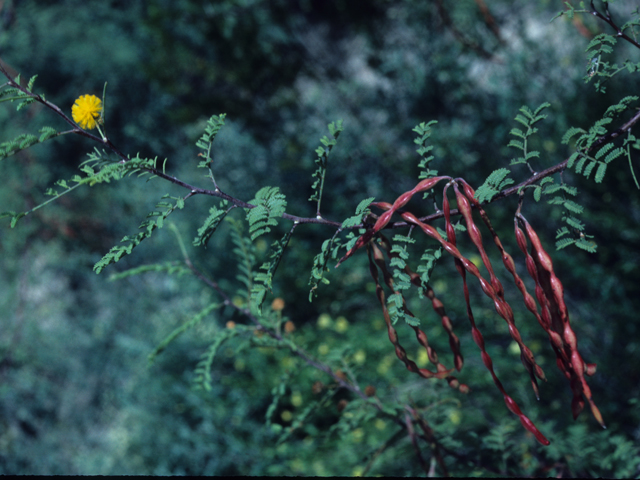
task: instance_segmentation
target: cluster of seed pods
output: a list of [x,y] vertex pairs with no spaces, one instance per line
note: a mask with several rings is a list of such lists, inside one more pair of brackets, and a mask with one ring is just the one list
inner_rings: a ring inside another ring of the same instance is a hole
[[[453,369],[448,369],[439,361],[437,353],[429,344],[426,334],[417,326],[411,325],[421,346],[425,348],[430,362],[436,366],[437,371],[433,372],[427,369],[421,369],[408,357],[405,350],[399,342],[397,332],[393,326],[387,307],[384,291],[378,280],[378,267],[382,273],[385,283],[393,292],[397,293],[394,288],[392,274],[388,271],[382,250],[374,242],[369,250],[371,274],[376,284],[376,294],[380,302],[388,332],[389,339],[394,346],[398,357],[405,365],[409,371],[416,373],[425,378],[431,378],[446,379],[451,387],[459,389],[462,393],[468,393],[469,389],[466,385],[462,384],[452,375]],[[458,371],[462,368],[463,360],[460,350],[459,338],[453,332],[451,323],[444,310],[442,303],[438,300],[430,287],[425,287],[425,291],[430,296],[435,311],[441,316],[443,325],[449,336],[450,343],[455,359],[455,366]],[[381,235],[381,245],[390,257],[396,254],[391,253],[391,245],[385,237]],[[410,275],[413,283],[420,282],[419,286],[423,287],[420,277],[406,267],[404,271]],[[403,297],[403,309],[407,315],[414,316],[408,308]]]
[[[470,389],[458,381],[440,361],[435,351],[428,343],[426,335],[417,326],[412,326],[419,343],[426,349],[429,359],[436,367],[436,372],[420,368],[408,358],[405,349],[401,346],[387,310],[384,291],[379,281],[379,270],[387,287],[395,293],[392,276],[386,266],[383,250],[392,258],[391,243],[381,232],[395,212],[409,224],[415,226],[440,243],[444,250],[454,257],[455,265],[462,278],[464,295],[473,338],[480,349],[483,362],[490,373],[509,410],[518,416],[524,428],[531,432],[541,444],[546,445],[550,443],[507,393],[494,371],[492,359],[486,351],[483,336],[476,324],[472,311],[466,278],[467,272],[477,278],[483,291],[493,302],[497,312],[506,322],[511,336],[520,348],[522,362],[529,374],[534,392],[539,399],[537,379],[546,380],[544,373],[535,360],[533,353],[524,343],[516,326],[513,311],[504,295],[504,289],[494,270],[484,247],[481,233],[474,221],[471,209],[476,208],[501,255],[504,266],[513,277],[516,286],[523,296],[525,305],[548,334],[559,368],[569,380],[573,394],[572,411],[575,419],[584,406],[583,396],[587,399],[594,417],[604,427],[601,415],[593,400],[584,375],[594,375],[597,366],[585,363],[578,351],[576,337],[570,325],[561,282],[555,274],[550,257],[544,249],[534,230],[518,210],[515,221],[515,235],[519,247],[525,255],[527,270],[535,283],[535,294],[541,311],[516,272],[514,260],[505,250],[484,209],[474,197],[475,192],[464,180],[447,177],[435,177],[422,181],[413,189],[401,195],[394,203],[377,202],[370,205],[384,210],[372,228],[368,229],[340,261],[338,265],[366,244],[369,254],[370,271],[376,285],[376,293],[382,307],[390,341],[394,345],[396,354],[409,370],[427,378],[446,379],[452,387],[466,393]],[[447,239],[443,238],[434,227],[419,220],[414,214],[402,209],[415,194],[431,189],[442,180],[448,181],[443,190],[443,210]],[[451,210],[447,194],[449,187],[453,187],[459,212],[464,219],[469,237],[476,248],[489,275],[489,281],[484,278],[477,267],[457,249],[455,231],[451,219]],[[442,304],[429,286],[425,285],[417,274],[405,267],[404,272],[410,276],[412,284],[422,289],[441,318],[443,326],[448,333],[456,370],[461,370],[463,362],[459,341],[453,330]],[[403,299],[404,314],[412,315]],[[527,238],[532,243],[531,252],[528,251]],[[524,232],[517,224],[524,226]]]

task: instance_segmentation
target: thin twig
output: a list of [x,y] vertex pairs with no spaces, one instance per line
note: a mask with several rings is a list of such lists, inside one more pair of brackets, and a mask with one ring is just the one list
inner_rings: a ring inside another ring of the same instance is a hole
[[592,14],[603,20],[616,30],[617,37],[621,38],[627,41],[636,47],[640,49],[640,43],[639,43],[624,33],[613,21],[610,13],[608,7],[608,2],[604,1],[606,15],[604,15],[595,8],[593,0],[591,0],[590,4],[592,9]]

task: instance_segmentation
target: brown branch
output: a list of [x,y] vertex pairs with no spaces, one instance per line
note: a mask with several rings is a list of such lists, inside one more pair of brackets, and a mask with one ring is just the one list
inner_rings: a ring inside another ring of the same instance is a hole
[[593,0],[590,3],[592,11],[592,14],[603,20],[616,30],[617,37],[622,38],[636,47],[640,49],[640,43],[639,43],[624,33],[613,21],[610,14],[607,1],[604,1],[606,15],[604,15],[595,8]]
[[417,436],[414,429],[412,420],[410,415],[407,411],[405,414],[405,424],[408,435],[415,450],[418,461],[425,473],[429,474],[429,470],[428,466],[422,456],[419,445],[418,446]]
[[[125,163],[131,160],[125,155],[107,138],[103,139],[81,129],[56,105],[46,100],[41,96],[29,91],[16,82],[0,60],[0,70],[9,81],[10,86],[18,89],[53,111],[67,123],[72,126],[73,130],[63,133],[73,133],[84,136],[109,148]],[[237,207],[254,209],[255,205],[245,202],[223,192],[219,189],[212,190],[200,188],[183,181],[160,170],[153,168],[145,168],[151,173],[172,183],[189,190],[192,195],[204,195],[218,197],[229,201]],[[558,164],[536,173],[526,180],[515,186],[504,190],[498,194],[487,204],[518,193],[521,188],[531,185],[546,177],[565,170],[569,159],[567,159]],[[590,150],[625,133],[640,120],[640,110],[636,115],[617,130],[601,137],[593,144]],[[281,217],[297,223],[306,223],[326,225],[341,229],[342,223],[325,219],[321,217],[302,217],[285,213]],[[443,212],[438,212],[427,216],[419,217],[421,222],[430,222],[443,217]],[[385,228],[400,228],[408,226],[407,222],[390,222]],[[440,0],[437,3],[446,17],[450,19]],[[366,228],[368,225],[360,224],[349,228],[353,229]],[[452,209],[451,215],[461,215],[457,209]]]
[[[569,157],[563,161],[542,171],[534,173],[533,175],[519,184],[508,188],[495,195],[489,202],[482,203],[481,205],[488,205],[507,197],[518,194],[520,189],[538,182],[544,178],[564,171],[567,167]],[[632,118],[616,130],[601,137],[596,141],[586,153],[590,152],[595,148],[628,132],[635,125],[640,121],[640,110]],[[444,212],[441,211],[419,218],[421,222],[428,223],[444,217]],[[388,223],[385,228],[390,229],[401,228],[409,226],[408,222],[400,221]],[[457,209],[451,209],[450,215],[457,216],[462,213]],[[354,228],[364,228],[366,225],[359,225]],[[477,208],[474,204],[471,208]]]
[[[73,129],[62,133],[74,133],[88,138],[107,147],[121,159],[121,163],[129,162],[130,158],[120,151],[109,138],[101,138],[82,129],[56,105],[50,102],[38,94],[31,92],[16,82],[10,72],[5,68],[5,64],[0,60],[0,72],[8,79],[8,83],[11,87],[19,89],[22,92],[53,111],[67,123],[73,127]],[[160,170],[155,168],[143,168],[143,169],[174,184],[189,190],[192,195],[206,195],[221,198],[229,201],[238,207],[247,208],[252,209],[255,205],[245,202],[223,192],[218,188],[212,190],[200,188],[183,181]],[[302,217],[285,213],[281,217],[299,224],[308,223],[328,225],[339,229],[343,225],[339,222],[328,220],[318,216],[314,217]]]

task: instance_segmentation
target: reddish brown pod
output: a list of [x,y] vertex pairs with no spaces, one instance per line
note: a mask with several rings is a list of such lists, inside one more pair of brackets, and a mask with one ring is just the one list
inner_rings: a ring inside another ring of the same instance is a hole
[[[480,230],[475,223],[472,214],[471,201],[479,208],[479,204],[473,196],[473,190],[464,182],[463,187],[464,193],[459,190],[457,182],[454,186],[458,208],[464,219],[470,239],[477,249],[490,276],[491,284],[495,292],[494,299],[496,310],[506,322],[511,336],[520,348],[521,354],[521,361],[529,373],[533,390],[539,399],[539,394],[536,377],[545,380],[544,372],[536,362],[533,353],[524,343],[516,326],[512,308],[506,300],[504,294],[504,289],[502,284],[495,274],[492,264],[484,247]],[[507,269],[515,273],[515,269],[512,267],[513,261],[505,251],[495,231],[490,228],[495,243],[498,247]],[[491,226],[486,212],[482,211],[482,216],[486,225]],[[516,281],[520,278],[515,275]]]
[[[409,359],[405,349],[401,345],[398,338],[397,332],[393,325],[387,308],[384,291],[379,281],[378,268],[382,271],[385,283],[393,289],[393,281],[391,276],[387,269],[382,252],[374,242],[369,249],[370,271],[376,285],[376,293],[380,302],[390,342],[394,345],[396,355],[405,365],[408,370],[425,378],[434,378],[443,379],[448,377],[454,369],[447,369],[438,362],[437,365],[437,371],[433,372],[427,369],[419,368],[415,362]],[[423,339],[425,348],[429,348],[424,335]]]
[[[454,355],[454,366],[459,372],[462,367],[463,359],[460,350],[460,343],[458,338],[453,331],[451,322],[444,310],[444,306],[435,296],[434,292],[428,285],[424,285],[419,275],[411,270],[406,264],[403,271],[410,277],[412,285],[421,289],[424,295],[432,300],[432,305],[437,314],[441,317],[443,326],[449,337],[449,341],[451,349]],[[418,327],[414,325],[409,325],[414,331],[418,343],[424,348],[431,363],[436,366],[438,373],[444,373],[449,374],[453,370],[448,368],[440,362],[436,351],[429,344],[426,333]],[[390,259],[396,258],[400,255],[392,251],[391,243],[385,235],[379,234],[380,245],[384,250]],[[378,262],[378,267],[382,270],[386,285],[395,293],[399,293],[394,288],[392,275],[391,275],[383,262]],[[452,388],[458,389],[465,394],[469,391],[468,387],[460,382],[453,376],[447,376],[446,380]],[[407,315],[414,316],[408,308],[403,295],[403,309]]]
[[[420,221],[411,212],[403,212],[401,215],[404,220],[419,227],[427,235],[439,241],[445,250],[457,260],[456,265],[463,279],[463,285],[464,295],[467,306],[467,311],[472,331],[472,337],[480,350],[483,362],[491,375],[495,385],[502,394],[505,402],[510,411],[518,416],[523,426],[535,436],[538,441],[544,445],[549,445],[550,443],[534,424],[520,409],[517,404],[506,392],[494,370],[491,358],[486,350],[483,336],[476,324],[472,311],[469,299],[469,292],[465,278],[466,272],[471,273],[479,280],[483,292],[493,300],[499,314],[504,318],[506,310],[498,308],[500,301],[498,295],[492,285],[484,279],[475,265],[461,254],[457,248],[450,242],[443,239],[433,227]],[[449,216],[445,209],[445,222]]]
[[575,419],[584,407],[583,395],[589,403],[591,411],[594,417],[602,427],[606,428],[602,416],[593,399],[591,391],[586,381],[585,374],[595,374],[595,364],[586,364],[582,358],[577,348],[577,338],[571,326],[567,307],[564,298],[564,289],[560,279],[556,276],[551,258],[544,249],[538,235],[521,213],[516,216],[524,227],[526,234],[532,245],[531,252],[537,276],[534,278],[547,304],[551,319],[548,331],[552,337],[552,345],[559,350],[562,363],[561,369],[569,376],[571,389],[574,395],[572,402],[572,412]]
[[[484,337],[477,325],[473,314],[466,273],[476,277],[484,294],[491,299],[498,315],[506,321],[510,335],[520,348],[522,362],[529,374],[534,392],[538,396],[537,378],[545,380],[544,372],[536,362],[532,351],[526,346],[516,325],[514,311],[505,297],[505,290],[495,271],[484,245],[481,231],[474,218],[473,209],[477,211],[490,234],[503,263],[523,297],[524,304],[547,333],[555,353],[558,366],[568,379],[573,393],[572,410],[576,417],[583,408],[586,398],[596,419],[604,426],[601,415],[594,403],[584,376],[595,373],[595,364],[586,364],[578,352],[576,335],[570,325],[568,312],[564,299],[564,288],[554,271],[552,262],[533,229],[519,212],[516,217],[515,234],[518,246],[523,252],[527,270],[535,284],[535,298],[529,294],[522,279],[517,274],[514,259],[505,249],[500,238],[492,226],[487,213],[474,197],[475,191],[462,179],[453,180],[449,177],[435,177],[421,182],[413,189],[399,196],[394,203],[376,202],[370,205],[384,210],[372,227],[358,239],[355,245],[339,262],[342,262],[362,246],[367,245],[370,269],[387,328],[387,333],[398,357],[408,370],[426,378],[446,379],[451,386],[465,393],[470,390],[466,385],[462,385],[440,361],[436,352],[429,343],[426,333],[415,325],[410,325],[415,332],[417,341],[426,351],[430,362],[436,366],[436,371],[419,368],[400,343],[389,313],[383,286],[378,276],[381,272],[384,284],[394,295],[400,295],[402,303],[398,306],[406,316],[413,317],[404,297],[394,286],[394,278],[387,267],[383,250],[389,258],[390,264],[397,264],[399,254],[393,251],[390,242],[381,232],[389,224],[394,213],[398,213],[403,220],[439,243],[444,251],[451,255],[462,279],[463,295],[471,328],[472,337],[479,349],[482,360],[503,398],[508,409],[518,417],[524,428],[531,432],[540,443],[546,445],[550,443],[507,393],[494,370],[493,362],[486,348]],[[421,221],[405,207],[416,193],[430,189],[443,179],[449,180],[443,189],[442,206],[447,239],[443,238],[435,227]],[[456,371],[464,366],[459,339],[453,332],[453,328],[442,304],[429,285],[424,285],[421,278],[405,264],[402,268],[413,286],[419,288],[430,301],[448,335]],[[451,207],[447,194],[449,187],[453,188],[459,213],[462,217],[471,243],[480,256],[489,278],[484,278],[477,266],[461,253],[457,244],[456,231],[451,220]]]
[[411,190],[406,192],[398,197],[389,210],[384,213],[379,217],[374,226],[359,238],[356,243],[338,262],[336,266],[337,267],[348,258],[357,250],[370,241],[376,233],[380,232],[389,222],[393,214],[399,209],[406,205],[415,194],[429,190],[435,186],[439,182],[444,179],[450,179],[450,177],[441,176],[425,179],[420,182]]

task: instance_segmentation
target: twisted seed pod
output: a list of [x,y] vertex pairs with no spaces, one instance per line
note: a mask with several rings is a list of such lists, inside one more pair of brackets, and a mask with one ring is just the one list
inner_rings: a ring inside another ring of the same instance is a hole
[[568,310],[564,301],[563,285],[554,272],[551,258],[542,246],[541,242],[535,231],[522,215],[518,214],[518,220],[523,224],[527,235],[532,244],[532,255],[538,274],[538,281],[547,299],[551,316],[551,329],[556,335],[561,335],[564,343],[564,353],[570,362],[564,362],[571,377],[570,383],[574,396],[572,402],[572,411],[575,419],[584,406],[583,395],[589,403],[592,414],[602,427],[606,428],[599,410],[593,400],[590,388],[586,382],[585,373],[595,373],[595,366],[586,364],[577,350],[577,339],[570,324]]
[[[427,369],[421,369],[413,361],[409,359],[404,348],[400,345],[396,331],[392,324],[386,305],[385,296],[383,289],[378,280],[378,266],[384,265],[384,257],[381,250],[374,243],[368,248],[370,272],[376,285],[376,294],[382,307],[383,315],[387,328],[389,339],[394,346],[397,357],[403,362],[408,370],[425,378],[435,378],[442,379],[447,377],[452,370],[445,371],[433,372]],[[371,253],[373,251],[373,259]]]
[[[454,246],[456,245],[455,229],[454,229],[450,219],[450,206],[447,194],[449,184],[446,184],[443,190],[443,209],[445,220],[445,227],[448,241]],[[459,259],[454,257],[454,263],[458,271],[462,278],[465,299],[468,311],[470,307],[468,289],[466,283],[466,274],[462,263]],[[443,326],[445,321],[443,316]],[[436,308],[435,302],[433,307]]]
[[[535,361],[532,351],[525,345],[515,324],[515,319],[511,308],[504,298],[504,290],[502,284],[496,276],[482,242],[482,236],[473,219],[470,202],[473,202],[480,212],[484,222],[488,227],[492,235],[494,242],[500,251],[504,265],[514,278],[519,288],[524,289],[524,284],[515,271],[515,265],[512,258],[504,249],[500,240],[492,226],[485,211],[481,208],[479,203],[474,197],[475,191],[464,181],[463,186],[464,194],[460,192],[456,183],[454,186],[458,207],[464,218],[470,238],[478,250],[485,266],[490,275],[491,282],[497,294],[502,311],[501,315],[507,323],[511,337],[518,344],[521,354],[521,361],[529,374],[535,395],[539,400],[539,392],[536,377],[546,381],[543,370]],[[537,316],[537,311],[533,299],[529,296],[534,312]],[[528,295],[525,290],[525,303]]]
[[408,203],[411,198],[417,193],[431,189],[439,182],[444,179],[450,179],[450,177],[441,176],[425,179],[420,182],[411,190],[406,192],[396,199],[391,208],[380,216],[372,228],[368,230],[357,240],[355,244],[338,262],[336,268],[360,248],[371,240],[373,236],[385,227],[394,213]]
[[[444,306],[436,297],[430,286],[424,286],[420,276],[405,265],[404,272],[410,276],[411,283],[421,289],[431,300],[435,310],[441,317],[443,325],[449,336],[449,340],[450,346],[454,355],[454,364],[458,371],[462,368],[463,360],[460,350],[460,343],[458,338],[453,332],[450,320],[444,311]],[[410,325],[416,335],[417,340],[426,350],[431,363],[436,365],[438,372],[452,372],[439,362],[436,351],[428,344],[428,340],[426,334],[417,326]],[[465,384],[460,384],[458,380],[453,376],[449,376],[445,378],[453,389],[458,389],[463,393],[468,393],[469,389]],[[399,255],[392,251],[391,244],[387,238],[383,235],[379,234],[381,245],[385,250],[390,258],[398,257]],[[392,291],[394,290],[392,277],[386,268],[386,265],[381,265],[386,284]],[[406,312],[412,315],[403,299],[403,306]]]
[[556,362],[559,369],[565,375],[567,379],[571,379],[570,366],[569,359],[564,351],[564,346],[561,335],[551,329],[551,315],[549,309],[549,303],[538,279],[537,269],[534,261],[528,251],[526,237],[523,231],[519,228],[517,218],[514,219],[515,236],[519,247],[525,256],[527,269],[529,274],[534,281],[536,297],[541,307],[541,314],[539,320],[540,324],[547,333],[549,337],[550,343],[556,355]]
[[544,327],[544,323],[540,315],[537,310],[537,307],[534,298],[529,294],[523,281],[516,271],[515,264],[511,255],[506,252],[485,211],[480,204],[475,198],[475,192],[469,184],[465,180],[460,179],[466,196],[472,204],[476,207],[480,214],[482,219],[492,235],[494,242],[499,250],[505,267],[513,277],[517,287],[522,294],[524,298],[525,305],[530,312],[533,313],[540,325]]
[[469,201],[459,190],[458,185],[454,183],[454,191],[456,196],[456,200],[458,204],[458,208],[464,219],[467,227],[467,231],[472,241],[478,250],[483,262],[489,273],[492,285],[497,295],[500,299],[504,299],[504,290],[502,285],[494,273],[492,265],[483,245],[481,232],[476,225],[473,219],[471,208]]
[[[535,436],[538,441],[545,445],[550,443],[535,426],[531,420],[523,414],[514,400],[508,395],[494,371],[492,361],[486,350],[481,332],[477,328],[470,305],[468,288],[466,284],[466,272],[470,273],[477,278],[484,293],[493,300],[497,311],[506,321],[510,307],[504,305],[493,286],[482,277],[477,267],[460,253],[455,244],[455,233],[450,222],[450,212],[445,186],[445,199],[443,203],[449,241],[444,240],[434,227],[419,221],[411,212],[401,212],[402,218],[409,223],[416,225],[426,234],[439,241],[444,250],[451,254],[454,258],[458,269],[463,279],[464,292],[474,340],[480,349],[483,361],[499,390],[503,395],[507,407],[518,416],[523,426]],[[395,347],[396,354],[409,370],[418,373],[427,378],[433,378],[434,373],[424,369],[419,369],[416,364],[407,358],[405,350],[398,342],[397,333],[393,327],[386,306],[384,292],[378,280],[378,269],[376,265],[380,266],[384,274],[386,268],[382,253],[376,245],[371,242],[369,250],[369,257],[370,271],[376,285],[376,293],[381,304],[390,340]],[[394,203],[378,220],[372,229],[358,239],[355,245],[339,263],[349,257],[356,249],[369,242],[373,235],[383,228],[390,219],[389,212],[395,212],[407,203],[411,197],[410,191],[399,197]],[[427,189],[425,181],[419,184]],[[438,182],[429,183],[429,189]],[[437,177],[438,181],[446,177]]]
[[[498,304],[498,297],[491,284],[484,279],[475,265],[460,254],[457,248],[449,241],[444,240],[433,227],[420,221],[411,212],[403,212],[401,215],[404,220],[419,227],[426,234],[439,241],[445,250],[451,254],[457,260],[456,264],[463,278],[464,293],[467,306],[467,311],[471,325],[473,339],[480,349],[483,362],[490,373],[495,384],[501,393],[508,408],[519,417],[522,425],[535,436],[538,441],[544,445],[549,445],[550,443],[527,416],[522,413],[517,404],[506,392],[502,384],[495,373],[492,361],[485,347],[483,337],[476,325],[470,305],[468,288],[465,279],[465,270],[478,278],[482,289],[487,296],[494,300],[494,304]],[[448,202],[443,202],[445,217],[446,222],[451,213],[447,211]]]
[[447,315],[443,303],[436,297],[432,288],[428,284],[425,288],[427,297],[431,300],[434,311],[440,316],[443,327],[448,334],[450,347],[454,355],[454,363],[457,370],[460,371],[464,363],[463,357],[460,350],[460,341],[453,331],[453,327],[450,319]]
[[[443,209],[445,221],[445,226],[448,242],[454,246],[456,245],[456,238],[455,231],[450,218],[450,205],[447,194],[449,184],[446,184],[443,190]],[[461,276],[463,284],[463,290],[468,316],[472,317],[468,287],[466,281],[466,273],[462,261],[454,256],[454,260],[455,266]]]

